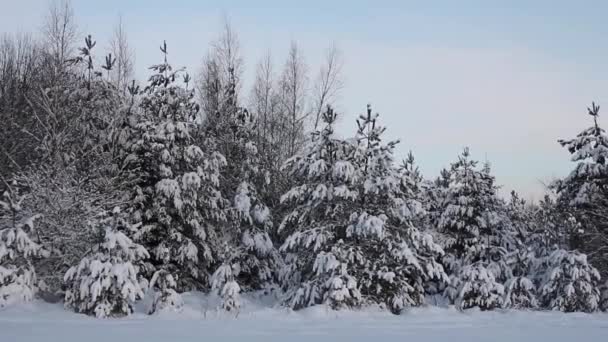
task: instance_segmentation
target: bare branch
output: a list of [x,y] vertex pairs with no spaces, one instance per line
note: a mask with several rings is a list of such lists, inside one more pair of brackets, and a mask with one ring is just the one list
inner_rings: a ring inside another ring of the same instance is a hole
[[135,58],[135,53],[128,43],[128,37],[123,23],[122,16],[119,16],[118,21],[114,29],[110,42],[111,50],[116,59],[115,67],[113,69],[111,78],[116,87],[126,95],[129,82],[133,79]]
[[326,50],[325,62],[321,67],[315,84],[313,89],[314,93],[315,111],[315,119],[314,128],[317,129],[324,107],[331,104],[336,98],[343,87],[343,79],[342,75],[343,59],[341,51],[334,45]]

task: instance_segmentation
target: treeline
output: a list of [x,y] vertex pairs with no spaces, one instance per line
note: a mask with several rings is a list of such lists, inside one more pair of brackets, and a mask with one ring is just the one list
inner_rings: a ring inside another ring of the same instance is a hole
[[160,46],[159,63],[150,67],[150,77],[144,85],[133,80],[134,56],[121,24],[116,27],[109,54],[97,56],[97,42],[89,35],[79,42],[74,15],[68,1],[52,5],[40,40],[27,35],[5,36],[0,44],[0,190],[0,307],[38,297],[50,301],[63,301],[68,309],[100,317],[131,314],[134,302],[148,296],[149,313],[178,309],[183,305],[180,293],[196,290],[220,294],[224,310],[239,311],[241,293],[261,291],[275,295],[282,305],[296,309],[324,303],[336,309],[376,305],[397,314],[409,307],[430,304],[487,310],[505,308],[595,312],[608,309],[608,288],[602,277],[608,276],[607,183],[608,139],[598,123],[599,105],[588,109],[594,125],[571,140],[559,140],[577,164],[569,176],[552,184],[546,197],[538,203],[528,203],[513,192],[508,200],[501,199],[489,164],[478,165],[467,149],[434,181],[421,176],[411,152],[401,164],[395,158],[396,141],[386,141],[379,117],[370,107],[354,122],[352,137],[340,138],[334,131],[338,115],[330,106],[341,87],[340,53],[332,48],[312,83],[301,53],[293,43],[282,71],[276,74],[269,56],[260,63],[249,97],[240,85],[243,65],[235,32],[226,24],[195,77],[170,65],[174,57],[164,41]]

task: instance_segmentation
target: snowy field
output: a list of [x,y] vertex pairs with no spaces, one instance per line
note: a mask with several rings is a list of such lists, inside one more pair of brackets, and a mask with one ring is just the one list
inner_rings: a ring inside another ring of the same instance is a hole
[[63,309],[62,304],[50,304],[38,301],[0,311],[0,342],[59,341],[65,342],[168,341],[282,341],[286,342],[359,341],[489,341],[493,342],[512,341],[553,341],[608,341],[608,314],[565,314],[553,312],[494,312],[484,313],[476,311],[461,313],[455,310],[432,307],[411,310],[400,316],[372,310],[353,312],[335,312],[323,307],[315,307],[297,312],[274,308],[269,302],[244,300],[240,315],[236,317],[212,309],[216,304],[215,300],[198,294],[185,294],[186,304],[182,312],[149,316],[144,313],[143,307],[138,307],[135,314],[127,318],[102,320],[72,313]]

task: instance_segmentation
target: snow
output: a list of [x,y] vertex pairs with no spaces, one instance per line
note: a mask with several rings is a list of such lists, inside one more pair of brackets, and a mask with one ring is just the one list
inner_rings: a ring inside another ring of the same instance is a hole
[[165,312],[151,316],[146,315],[142,302],[137,306],[135,314],[122,319],[97,319],[65,310],[61,303],[53,304],[36,301],[0,310],[0,329],[3,341],[39,342],[46,341],[80,342],[135,341],[159,342],[174,341],[293,341],[396,341],[414,340],[423,341],[484,341],[503,342],[550,341],[554,342],[580,340],[589,341],[605,341],[608,334],[608,314],[599,314],[517,311],[480,312],[475,310],[462,313],[454,309],[431,307],[411,309],[398,316],[372,309],[357,311],[334,311],[324,306],[316,306],[295,312],[287,309],[273,307],[273,302],[267,298],[253,299],[251,295],[244,296],[240,314],[216,310],[222,299],[197,293],[187,293],[182,295],[186,304],[181,312]]

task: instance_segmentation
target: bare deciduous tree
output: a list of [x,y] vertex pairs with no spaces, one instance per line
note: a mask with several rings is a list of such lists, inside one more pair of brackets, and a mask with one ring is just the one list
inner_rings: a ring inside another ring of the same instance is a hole
[[228,18],[225,18],[223,24],[223,28],[219,39],[213,45],[215,57],[221,69],[220,70],[224,85],[227,84],[233,83],[235,93],[239,92],[241,84],[241,79],[243,71],[243,60],[240,49],[240,43],[238,37],[231,24]]
[[342,69],[343,65],[342,54],[340,50],[333,44],[326,52],[324,64],[321,67],[315,83],[313,86],[314,106],[315,114],[314,129],[317,129],[320,121],[321,115],[326,105],[331,105],[338,95],[343,86]]
[[256,77],[253,86],[250,99],[250,110],[256,115],[257,121],[256,130],[257,128],[257,145],[261,155],[265,155],[276,141],[285,123],[279,111],[279,103],[275,83],[275,73],[273,69],[272,58],[269,51],[257,65],[256,72]]
[[66,66],[66,61],[72,57],[75,51],[75,46],[78,35],[76,20],[74,14],[73,8],[69,0],[54,0],[50,5],[43,27],[44,40],[46,49],[52,59],[53,68],[55,73],[61,73]]
[[310,114],[308,99],[308,83],[309,79],[307,73],[308,69],[303,56],[295,41],[292,42],[289,52],[279,84],[279,87],[282,109],[289,118],[289,129],[287,133],[289,135],[288,154],[292,155],[298,152],[305,139],[306,120],[309,118]]
[[41,55],[39,47],[30,34],[6,35],[0,39],[0,87],[0,122],[5,123],[0,125],[0,175],[8,175],[31,162],[36,154],[36,148],[39,143],[31,132],[36,130],[37,123],[32,115],[27,115],[28,108],[27,97],[40,86],[40,67]]
[[205,119],[208,120],[214,117],[227,106],[238,106],[238,96],[241,85],[241,78],[243,70],[243,61],[240,51],[239,40],[228,19],[225,19],[220,37],[212,45],[211,51],[207,54],[203,60],[202,66],[197,79],[197,88]]
[[133,78],[135,53],[128,43],[128,39],[122,19],[122,16],[120,16],[113,32],[113,35],[110,41],[111,50],[116,59],[115,65],[112,71],[112,80],[119,90],[126,94],[128,85]]

